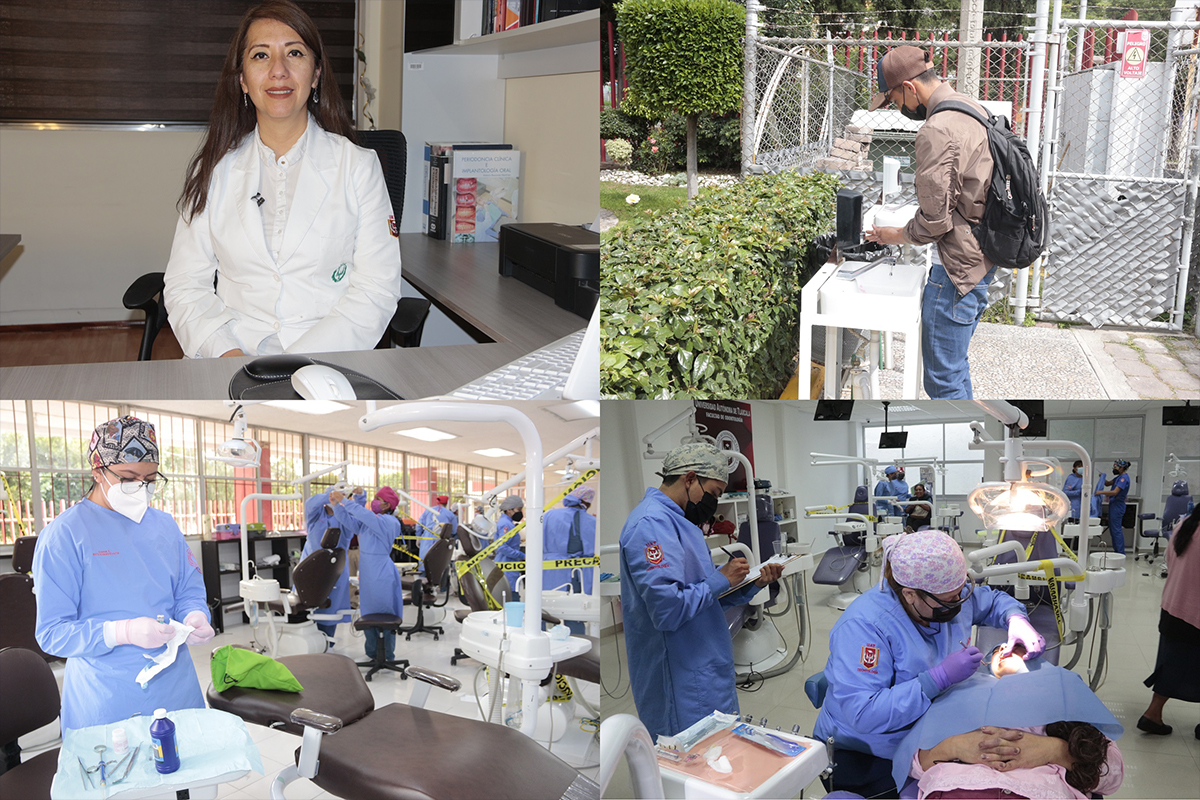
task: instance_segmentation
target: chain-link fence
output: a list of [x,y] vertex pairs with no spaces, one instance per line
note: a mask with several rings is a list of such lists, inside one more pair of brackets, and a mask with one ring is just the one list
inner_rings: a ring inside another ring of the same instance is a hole
[[[861,191],[867,208],[880,197],[884,156],[901,160],[901,202],[916,200],[912,184],[915,137],[920,124],[893,110],[865,110],[876,86],[875,61],[892,46],[915,43],[931,53],[934,69],[957,90],[979,99],[992,113],[1007,116],[1036,152],[1045,138],[1047,194],[1051,204],[1051,247],[1032,280],[1028,307],[1043,320],[1181,329],[1188,284],[1195,291],[1200,269],[1189,270],[1196,214],[1199,158],[1195,154],[1200,87],[1197,63],[1200,23],[1066,22],[1050,38],[1044,126],[1030,114],[1034,47],[1022,38],[984,36],[974,44],[949,41],[947,36],[905,40],[756,37],[751,73],[754,88],[753,135],[742,147],[749,171],[816,170],[839,172],[848,187]],[[1146,46],[1135,68],[1142,77],[1129,77],[1127,32],[1145,31]],[[988,296],[994,301],[1007,294],[1015,273],[999,269]]]
[[1189,276],[1200,162],[1195,153],[1198,100],[1197,47],[1200,43],[1200,23],[1066,22],[1057,42],[1054,89],[1059,101],[1050,136],[1048,197],[1051,207],[1051,247],[1046,259],[1039,317],[1048,320],[1180,329]]

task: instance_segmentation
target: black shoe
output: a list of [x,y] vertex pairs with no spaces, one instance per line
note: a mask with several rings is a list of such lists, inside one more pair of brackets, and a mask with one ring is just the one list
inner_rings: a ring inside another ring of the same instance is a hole
[[1138,721],[1136,727],[1145,732],[1156,735],[1168,735],[1172,733],[1173,729],[1171,726],[1160,723],[1153,722],[1143,715]]

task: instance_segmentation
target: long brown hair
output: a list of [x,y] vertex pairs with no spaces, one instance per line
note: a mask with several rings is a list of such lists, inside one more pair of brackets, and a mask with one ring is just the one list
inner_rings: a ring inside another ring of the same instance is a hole
[[217,163],[255,129],[257,119],[255,106],[243,103],[240,79],[249,28],[254,21],[262,19],[276,20],[295,30],[313,54],[320,73],[317,94],[319,102],[313,102],[313,93],[309,94],[308,107],[321,128],[356,142],[355,132],[348,111],[337,86],[319,31],[311,18],[291,0],[268,0],[246,11],[230,44],[217,86],[205,139],[188,166],[185,185],[177,205],[181,214],[189,221],[205,210],[211,177]]

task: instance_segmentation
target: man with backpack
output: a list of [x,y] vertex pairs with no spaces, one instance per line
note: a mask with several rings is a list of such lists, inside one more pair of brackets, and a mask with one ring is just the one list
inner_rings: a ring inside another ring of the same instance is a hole
[[972,398],[968,358],[969,342],[987,305],[987,290],[997,262],[984,253],[973,227],[982,222],[994,171],[987,127],[966,113],[935,113],[939,104],[949,101],[965,105],[987,119],[991,116],[973,99],[956,91],[938,77],[926,52],[910,45],[891,48],[877,63],[879,93],[871,100],[869,111],[894,103],[908,119],[926,120],[915,137],[915,181],[919,210],[906,227],[876,227],[865,238],[884,244],[935,244],[933,263],[922,301],[922,356],[924,364],[924,388],[930,398]]

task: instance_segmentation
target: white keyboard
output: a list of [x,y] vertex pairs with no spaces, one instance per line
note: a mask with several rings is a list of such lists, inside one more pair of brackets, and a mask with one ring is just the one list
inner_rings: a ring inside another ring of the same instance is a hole
[[450,397],[466,399],[489,400],[555,399],[561,398],[563,389],[576,358],[585,334],[583,329],[526,355],[451,392]]

